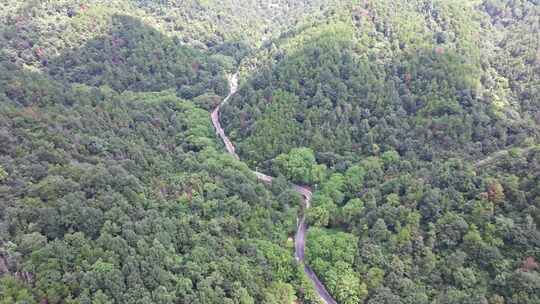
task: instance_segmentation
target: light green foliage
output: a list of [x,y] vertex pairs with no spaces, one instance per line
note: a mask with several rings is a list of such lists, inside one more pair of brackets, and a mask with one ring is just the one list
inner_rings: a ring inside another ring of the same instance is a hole
[[303,270],[301,265],[299,265],[297,269],[297,270],[299,274],[299,286],[301,291],[302,289],[302,298],[304,302],[304,303],[311,304],[324,304],[323,300],[320,297],[317,293],[313,285],[313,284],[309,278],[305,273]]
[[377,267],[373,267],[371,268],[370,268],[366,275],[366,280],[367,284],[370,289],[375,289],[379,287],[383,282],[385,273],[383,272],[385,271]]
[[307,245],[307,260],[317,273],[322,274],[327,287],[337,299],[340,303],[358,303],[367,296],[367,290],[365,284],[361,282],[358,274],[353,271],[354,256],[357,249],[357,243],[353,235],[341,232],[336,232],[318,228],[311,228],[308,236]]
[[348,168],[345,174],[345,181],[347,188],[348,192],[355,193],[359,191],[359,190],[363,188],[364,177],[366,173],[364,168],[360,166],[356,165],[355,165]]
[[294,182],[305,184],[309,184],[312,179],[312,170],[316,163],[315,157],[313,151],[308,148],[294,148],[289,153],[278,155],[274,161],[274,165],[275,171],[287,177]]
[[310,249],[307,257],[308,261],[320,259],[321,267],[330,267],[338,262],[343,262],[350,266],[352,266],[357,248],[357,242],[354,236],[351,234],[319,228],[312,228],[308,237],[308,246]]
[[33,252],[38,250],[45,246],[47,244],[47,240],[46,237],[37,232],[33,232],[28,234],[22,235],[21,239],[17,248],[18,251],[25,255],[29,255]]
[[[300,197],[288,183],[308,184],[314,191],[310,209],[304,210],[309,228],[306,252],[307,261],[339,304],[427,303],[539,303],[540,152],[538,148],[540,107],[538,40],[540,7],[535,0],[430,1],[418,0],[345,1],[127,0],[79,0],[33,1],[11,0],[0,2],[0,266],[8,272],[0,281],[0,303],[100,304],[133,303],[321,303],[301,265],[296,264],[289,236],[294,233]],[[240,89],[222,109],[220,119],[244,163],[223,152],[207,113],[229,92],[225,74],[240,70]],[[258,183],[250,168],[277,175],[271,187]]]
[[327,205],[322,205],[324,206],[316,206],[311,208],[306,211],[306,220],[308,224],[308,225],[313,226],[326,227],[329,223],[330,218],[330,214],[327,209]]
[[[270,265],[270,272],[273,278],[273,281],[280,282],[290,282],[295,275],[293,271],[295,263],[293,256],[291,256],[289,251],[277,245],[267,241],[258,241],[257,246],[262,252],[266,259]],[[287,286],[281,286],[281,288],[287,288]]]
[[114,266],[113,264],[104,262],[100,259],[97,261],[92,266],[92,270],[96,271],[96,272],[104,274],[112,272],[114,270]]
[[319,164],[312,166],[311,174],[312,176],[312,184],[317,185],[323,182],[326,178],[327,172],[327,168],[325,164]]
[[387,203],[391,206],[395,207],[399,206],[400,202],[400,200],[399,195],[393,193],[386,196],[386,203]]
[[342,204],[344,200],[344,196],[343,189],[345,184],[343,175],[338,173],[333,173],[327,181],[324,182],[321,188],[321,193],[331,198],[334,203],[338,205]]
[[343,216],[346,222],[350,223],[353,222],[360,217],[360,216],[364,210],[364,204],[360,199],[356,198],[348,201],[342,208]]
[[333,199],[327,195],[317,191],[312,198],[312,210],[307,210],[307,216],[308,222],[313,220],[313,224],[318,223],[325,227],[329,222],[331,218],[333,218],[338,210],[338,206],[334,203]]
[[5,276],[0,279],[0,304],[34,304],[38,303],[32,295],[29,287],[24,285],[16,280],[16,279],[9,276]]
[[329,270],[326,276],[326,283],[328,288],[333,291],[337,301],[341,303],[348,304],[361,303],[367,296],[368,292],[365,283],[361,282],[357,274],[348,266],[344,263],[338,261],[336,268]]
[[399,154],[396,151],[392,150],[391,151],[387,151],[382,154],[381,157],[385,165],[388,166],[397,164],[400,158]]
[[275,282],[270,285],[266,294],[265,303],[269,304],[273,304],[292,303],[296,301],[296,298],[293,286],[289,284],[280,282]]
[[6,172],[2,166],[0,166],[0,182],[4,181],[8,176],[8,173]]

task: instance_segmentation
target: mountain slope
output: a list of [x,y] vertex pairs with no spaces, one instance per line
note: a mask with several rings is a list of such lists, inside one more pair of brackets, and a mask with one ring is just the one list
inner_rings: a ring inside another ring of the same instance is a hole
[[[396,149],[402,154],[413,153],[428,160],[436,154],[448,156],[456,152],[455,147],[459,146],[462,153],[479,157],[507,146],[521,143],[528,137],[538,135],[533,109],[520,107],[529,103],[527,94],[520,98],[504,85],[505,78],[495,70],[499,62],[497,40],[479,40],[481,36],[496,37],[496,30],[487,23],[490,17],[467,2],[457,2],[451,5],[440,2],[430,7],[416,1],[405,1],[401,4],[369,3],[346,9],[331,19],[301,30],[292,37],[277,44],[262,66],[241,89],[240,93],[224,110],[225,126],[238,144],[240,154],[257,163],[270,159],[297,146],[309,146],[320,153],[338,153],[337,158],[352,154],[370,155],[377,150]],[[268,125],[285,127],[271,134]],[[524,82],[527,87],[536,85],[534,77]]]
[[[518,1],[507,3],[456,1],[365,1],[351,6],[345,5],[327,18],[300,26],[268,44],[243,69],[250,78],[241,84],[238,95],[222,110],[225,128],[237,146],[239,155],[261,170],[314,186],[313,207],[307,212],[307,223],[312,226],[307,242],[306,260],[339,303],[534,303],[538,302],[539,196],[537,188],[539,127],[535,107],[540,64],[535,55],[539,47],[536,25],[539,10],[534,1]],[[489,165],[478,167],[487,158]]]
[[[127,1],[29,1],[11,0],[0,3],[0,245],[0,302],[18,303],[319,303],[311,282],[295,262],[293,240],[299,211],[309,225],[304,259],[338,303],[511,303],[538,303],[540,291],[540,223],[539,81],[538,4],[537,0],[415,1]],[[240,91],[222,109],[224,127],[246,164],[226,155],[210,123],[210,113],[227,93],[226,76],[240,65]],[[314,192],[309,210],[298,209],[300,199],[288,182],[310,187]],[[270,186],[261,185],[249,168],[275,176]]]
[[[7,42],[0,57],[0,220],[0,302],[13,303],[278,303],[295,299],[304,280],[294,261],[293,244],[286,239],[294,231],[298,199],[297,194],[275,185],[272,192],[259,183],[245,165],[220,152],[208,112],[197,105],[208,107],[226,93],[225,65],[214,57],[170,38],[133,15],[122,15],[114,5],[88,8],[66,23],[69,32],[64,36],[43,36],[42,11],[30,5],[31,9],[22,24],[3,22],[2,39]],[[63,4],[81,8],[77,3],[41,4],[58,10],[54,14],[70,13]],[[67,45],[73,36],[82,42],[78,48]],[[95,26],[95,32],[84,36],[87,27]],[[35,36],[30,33],[34,25],[39,29]],[[25,31],[12,32],[19,24]],[[39,48],[49,42],[47,50]]]

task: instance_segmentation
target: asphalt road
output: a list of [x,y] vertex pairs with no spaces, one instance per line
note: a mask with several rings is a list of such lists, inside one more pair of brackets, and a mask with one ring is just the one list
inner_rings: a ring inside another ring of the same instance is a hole
[[[308,228],[305,222],[305,217],[303,213],[301,217],[298,220],[298,225],[294,240],[295,244],[295,257],[298,263],[301,263],[304,267],[304,271],[309,278],[313,283],[315,290],[324,302],[328,304],[337,304],[337,303],[328,292],[323,284],[312,270],[305,263],[305,239]],[[220,123],[219,114],[220,108],[229,100],[231,96],[235,94],[238,88],[238,74],[235,74],[229,77],[230,92],[214,110],[211,114],[211,119],[216,132],[222,140],[229,154],[230,154],[237,159],[239,159],[238,155],[236,154],[234,145],[226,135]],[[294,190],[302,195],[305,209],[309,208],[311,200],[312,194],[311,190],[307,186],[294,185]],[[266,183],[272,183],[273,177],[267,175],[253,170],[258,179]]]

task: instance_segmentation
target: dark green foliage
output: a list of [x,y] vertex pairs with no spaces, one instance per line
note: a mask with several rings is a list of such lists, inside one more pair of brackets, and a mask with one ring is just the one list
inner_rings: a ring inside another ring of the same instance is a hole
[[[378,155],[386,151],[395,150],[400,154],[427,160],[454,155],[480,157],[509,145],[523,144],[530,135],[539,136],[535,122],[536,110],[530,109],[530,94],[522,94],[502,85],[506,78],[495,70],[502,60],[495,55],[502,47],[477,40],[477,36],[498,35],[483,12],[472,8],[464,1],[423,5],[421,1],[404,1],[394,4],[383,2],[358,4],[333,18],[298,30],[294,35],[275,44],[268,57],[253,74],[224,110],[224,119],[230,134],[234,137],[241,155],[259,164],[295,147],[304,146],[312,148],[326,165],[347,166],[348,160],[367,155]],[[535,71],[537,63],[524,57],[518,57],[529,70]],[[533,75],[523,79],[524,87],[531,88],[537,85]],[[498,86],[493,85],[494,80],[501,82]],[[395,12],[391,5],[398,7]]]
[[92,13],[109,21],[107,31],[87,41],[80,48],[68,50],[42,64],[39,71],[33,71],[17,62],[0,61],[0,236],[0,302],[5,303],[225,303],[248,303],[273,302],[296,298],[299,274],[294,262],[292,246],[286,239],[294,228],[297,200],[276,197],[258,182],[245,165],[220,152],[208,112],[183,98],[194,98],[197,103],[206,96],[220,99],[227,92],[223,67],[210,57],[166,37],[133,17],[114,15],[109,18],[98,10]]
[[[311,209],[306,211],[306,220],[311,226],[307,251],[308,261],[339,303],[529,303],[538,303],[539,200],[537,188],[539,165],[537,142],[539,133],[536,101],[538,82],[538,4],[533,1],[484,1],[475,5],[467,1],[412,1],[359,1],[351,7],[346,6],[324,20],[295,28],[261,52],[259,64],[224,110],[224,121],[242,157],[261,167],[274,170],[299,183],[310,182],[310,168],[323,164],[328,168],[316,182]],[[356,246],[347,262],[338,256],[349,251],[341,245]],[[300,157],[299,151],[314,151],[315,159]]]
[[117,91],[129,90],[134,91],[158,91],[176,87],[181,97],[190,99],[207,92],[209,88],[215,88],[216,93],[222,95],[226,94],[226,87],[220,73],[221,69],[218,63],[196,51],[190,49],[179,42],[166,37],[156,30],[145,26],[138,19],[121,15],[112,15],[107,36],[86,41],[84,47],[75,50],[71,50],[60,56],[49,60],[46,64],[46,69],[54,78],[67,82],[83,83],[93,86],[102,86],[106,85]]
[[[310,208],[304,210],[309,228],[305,259],[339,303],[395,304],[460,303],[519,304],[540,303],[540,151],[538,147],[540,112],[539,2],[534,0],[432,1],[415,0],[383,1],[205,1],[87,0],[29,1],[11,0],[0,3],[0,282],[0,303],[102,304],[123,303],[293,303],[320,303],[312,283],[294,259],[292,236],[301,199],[288,182],[309,185],[314,190]],[[208,114],[228,92],[225,74],[240,69],[240,90],[223,109],[222,121],[243,160],[253,169],[277,176],[269,188],[258,182],[247,166],[222,152]]]
[[[28,108],[3,107],[1,115],[3,136],[19,143],[3,148],[2,164],[8,174],[1,192],[3,204],[3,241],[11,240],[15,247],[6,254],[17,258],[16,271],[23,269],[35,275],[33,294],[39,299],[47,298],[50,303],[63,303],[69,298],[81,300],[102,297],[115,303],[172,302],[182,301],[199,304],[205,298],[212,302],[222,303],[223,299],[245,298],[257,302],[265,297],[265,291],[271,282],[292,282],[296,275],[291,268],[293,261],[291,251],[276,244],[284,244],[288,231],[293,228],[295,205],[286,205],[279,209],[272,207],[278,204],[243,165],[215,151],[212,130],[207,113],[167,92],[142,94],[131,93],[113,94],[96,106],[79,104],[69,107],[58,105]],[[260,246],[251,240],[261,240]]]
[[[538,299],[540,233],[538,229],[539,222],[540,193],[537,189],[540,169],[540,151],[537,147],[518,157],[509,156],[478,172],[470,165],[456,160],[432,162],[428,170],[424,162],[416,162],[413,168],[405,169],[412,164],[405,160],[392,160],[392,165],[402,169],[397,174],[391,166],[380,167],[380,174],[357,180],[354,188],[345,187],[340,181],[343,177],[340,173],[334,173],[321,184],[320,190],[314,193],[313,206],[308,212],[308,220],[313,224],[324,228],[311,228],[308,240],[307,259],[340,303],[355,302],[356,293],[342,294],[347,287],[332,288],[350,270],[352,277],[360,278],[359,283],[368,285],[367,303],[429,303],[434,300],[443,303],[479,303],[491,298],[504,298],[506,303],[537,303]],[[353,177],[351,172],[373,172],[376,163],[383,163],[382,159],[370,159],[353,166],[345,175]],[[349,233],[335,232],[336,228]],[[357,289],[358,296],[364,293]]]

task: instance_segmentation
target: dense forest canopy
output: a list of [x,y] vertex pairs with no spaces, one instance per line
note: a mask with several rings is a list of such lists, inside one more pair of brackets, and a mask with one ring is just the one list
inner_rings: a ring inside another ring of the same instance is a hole
[[539,150],[540,52],[539,3],[531,1],[359,1],[337,9],[326,18],[292,29],[257,52],[244,69],[245,80],[238,93],[225,108],[223,114],[227,131],[237,144],[239,155],[253,165],[297,182],[314,185],[313,207],[308,212],[308,222],[313,228],[308,234],[307,260],[339,303],[539,303],[540,279],[537,264],[540,241]]
[[[305,259],[338,303],[540,304],[540,3],[536,0],[427,1],[423,0],[297,1],[175,0],[7,1],[0,2],[0,303],[102,304],[117,303],[321,303],[303,269],[295,262],[293,239],[298,213],[305,213],[309,227]],[[212,127],[209,113],[228,93],[227,74],[240,70],[240,89],[222,109],[222,122],[242,161],[227,155]],[[299,196],[289,183],[312,186],[311,209],[302,210]],[[276,176],[271,186],[259,183],[250,168]]]
[[206,110],[214,106],[228,92],[225,74],[233,68],[235,59],[228,53],[211,52],[180,39],[186,31],[169,31],[162,25],[166,18],[158,14],[146,13],[147,6],[137,2],[42,1],[1,3],[0,108],[0,266],[0,303],[188,303],[284,303],[310,292],[311,287],[295,264],[289,235],[294,231],[299,197],[284,184],[266,189],[244,165],[221,152]]
[[[321,154],[330,154],[334,158],[353,158],[391,149],[399,151],[402,155],[413,153],[424,159],[431,159],[435,154],[448,157],[458,152],[455,147],[459,145],[461,154],[480,157],[508,146],[515,146],[535,140],[538,135],[538,43],[521,46],[526,50],[513,52],[506,67],[501,66],[502,43],[512,30],[496,26],[482,6],[473,6],[469,1],[439,2],[428,4],[423,1],[404,1],[393,3],[376,1],[355,5],[347,10],[339,11],[330,18],[298,30],[291,38],[279,40],[268,49],[261,51],[266,61],[249,79],[224,112],[229,132],[238,143],[240,153],[255,163],[260,163],[298,146],[309,146]],[[521,25],[531,32],[519,38],[538,42],[538,26],[528,22]],[[524,69],[519,85],[512,81],[509,69],[515,68],[517,61]],[[527,2],[520,5],[529,8],[529,18],[538,20],[538,7]],[[284,129],[269,128],[278,125]],[[479,39],[486,36],[494,39]]]

